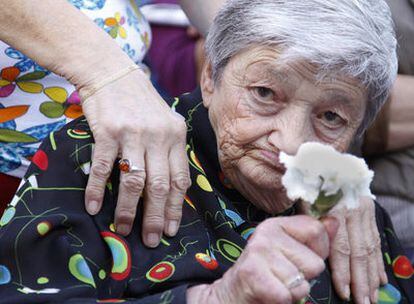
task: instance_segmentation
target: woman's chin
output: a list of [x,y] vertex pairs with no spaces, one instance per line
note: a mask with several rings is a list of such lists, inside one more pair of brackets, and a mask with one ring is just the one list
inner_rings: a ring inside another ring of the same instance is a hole
[[258,162],[245,166],[242,165],[239,170],[244,177],[252,186],[261,188],[259,190],[278,191],[284,191],[284,189],[281,182],[282,176],[280,172],[273,169],[268,166]]

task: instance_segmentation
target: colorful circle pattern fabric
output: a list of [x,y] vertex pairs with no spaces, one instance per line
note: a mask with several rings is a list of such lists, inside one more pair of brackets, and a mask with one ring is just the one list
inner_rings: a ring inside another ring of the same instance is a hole
[[394,286],[390,284],[386,284],[386,285],[380,288],[379,291],[379,299],[378,304],[396,304],[400,303],[401,299],[401,294]]
[[396,277],[403,279],[410,279],[411,277],[414,273],[414,269],[410,261],[406,256],[400,255],[394,259],[394,260],[392,264],[393,270]]
[[4,285],[9,283],[11,280],[11,275],[9,270],[6,266],[2,265],[0,265],[0,285]]
[[69,260],[69,270],[72,275],[77,279],[80,281],[90,285],[96,288],[95,282],[90,269],[86,261],[82,255],[78,253],[78,254],[73,255]]
[[114,233],[108,231],[106,232],[101,232],[101,235],[108,246],[110,248],[113,260],[113,264],[110,276],[115,280],[120,281],[126,279],[130,275],[131,267],[131,256],[129,248],[125,241]]
[[214,259],[208,255],[204,253],[197,253],[195,256],[196,260],[205,268],[209,270],[213,270],[217,269],[218,265],[218,264],[217,260]]
[[38,233],[42,236],[45,236],[50,230],[52,226],[49,222],[45,221],[43,221],[37,225],[37,229]]
[[196,181],[199,187],[205,191],[208,192],[212,192],[213,190],[210,184],[205,176],[200,174],[199,176],[198,174]]
[[48,157],[46,153],[43,150],[39,149],[34,155],[32,159],[32,161],[35,165],[41,169],[41,170],[46,171],[48,167]]
[[224,257],[228,260],[234,263],[241,254],[243,249],[234,243],[225,239],[219,239],[216,244],[217,248]]
[[172,277],[175,271],[175,265],[167,261],[163,261],[153,266],[146,274],[146,278],[151,281],[155,283],[160,283],[165,281]]
[[71,138],[78,139],[87,139],[91,137],[91,136],[88,132],[81,130],[73,129],[69,129],[68,128],[67,133]]
[[8,207],[4,212],[0,220],[0,227],[6,226],[13,218],[16,212],[16,209],[13,207]]

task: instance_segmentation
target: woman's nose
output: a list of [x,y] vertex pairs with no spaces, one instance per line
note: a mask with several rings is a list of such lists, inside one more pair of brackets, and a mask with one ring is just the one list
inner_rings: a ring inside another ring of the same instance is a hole
[[295,155],[297,152],[301,144],[312,140],[311,137],[310,127],[306,122],[306,118],[299,118],[301,119],[291,117],[291,119],[287,118],[283,119],[282,117],[277,123],[275,128],[268,138],[269,143],[277,149],[277,150],[282,151],[290,155]]

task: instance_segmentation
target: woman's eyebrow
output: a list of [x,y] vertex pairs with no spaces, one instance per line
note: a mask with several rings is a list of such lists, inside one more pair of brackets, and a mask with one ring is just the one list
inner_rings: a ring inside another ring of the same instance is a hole
[[278,68],[273,68],[268,66],[267,68],[266,66],[266,74],[270,76],[272,78],[277,79],[280,83],[287,82],[291,77],[291,75],[290,75],[284,71]]
[[344,104],[348,104],[348,105],[352,103],[350,99],[344,94],[341,92],[331,92],[327,94],[326,94],[324,98],[325,99],[329,101],[336,101]]

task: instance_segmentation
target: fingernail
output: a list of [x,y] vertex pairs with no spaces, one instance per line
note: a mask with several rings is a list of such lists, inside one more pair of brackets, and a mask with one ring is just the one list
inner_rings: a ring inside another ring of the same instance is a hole
[[365,297],[364,300],[364,304],[370,304],[370,300],[369,297]]
[[147,236],[147,244],[148,246],[153,248],[157,247],[160,241],[160,238],[158,234],[156,233],[149,233]]
[[178,221],[174,220],[172,220],[168,222],[167,228],[167,232],[169,236],[175,236],[178,230]]
[[349,300],[350,300],[350,289],[349,285],[346,285],[343,290],[343,293],[346,299]]
[[119,224],[121,225],[117,225],[116,228],[117,233],[118,233],[125,236],[129,234],[130,232],[131,227],[129,225],[125,224]]
[[378,303],[379,293],[378,289],[376,289],[373,295],[373,303]]
[[96,215],[98,212],[99,205],[97,201],[90,201],[87,205],[87,210],[90,215]]

